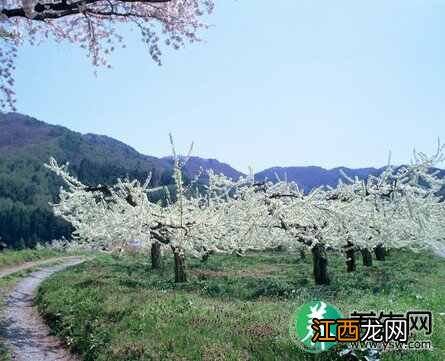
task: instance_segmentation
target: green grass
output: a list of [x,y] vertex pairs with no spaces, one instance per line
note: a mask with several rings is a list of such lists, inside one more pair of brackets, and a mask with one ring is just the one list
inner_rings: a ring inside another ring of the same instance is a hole
[[45,282],[39,291],[37,301],[40,310],[54,331],[76,352],[82,355],[86,361],[119,360],[193,360],[212,361],[225,360],[316,360],[323,361],[339,359],[335,351],[316,356],[302,351],[289,339],[288,328],[292,313],[299,305],[313,299],[320,299],[335,304],[345,314],[355,311],[380,310],[402,312],[412,309],[432,310],[434,315],[433,352],[385,353],[383,360],[391,361],[442,360],[445,349],[445,318],[438,313],[445,312],[445,261],[431,255],[421,255],[404,252],[393,252],[385,262],[376,262],[374,267],[366,269],[359,265],[357,272],[350,274],[345,273],[342,258],[331,256],[330,269],[335,278],[330,286],[322,287],[314,285],[311,275],[311,263],[283,253],[252,254],[243,258],[232,256],[212,256],[206,265],[191,259],[188,264],[189,284],[175,285],[172,279],[172,265],[169,257],[164,262],[162,271],[150,271],[148,260],[143,258],[101,256],[93,260],[62,272]]
[[[26,262],[42,260],[61,256],[72,255],[65,252],[52,250],[46,248],[38,250],[29,250],[13,251],[11,250],[0,252],[0,269],[5,267],[19,265]],[[0,313],[4,307],[5,297],[12,289],[15,284],[22,278],[37,270],[39,266],[37,266],[16,272],[5,277],[0,278]],[[10,359],[9,354],[1,337],[3,333],[0,326],[0,361],[5,361]],[[45,267],[57,264],[60,262],[58,260],[45,265]]]
[[8,250],[0,252],[0,269],[1,269],[7,266],[18,265],[27,262],[39,260],[63,255],[64,253],[57,251],[49,249],[44,248],[39,250],[35,249],[31,249],[16,251],[12,250]]

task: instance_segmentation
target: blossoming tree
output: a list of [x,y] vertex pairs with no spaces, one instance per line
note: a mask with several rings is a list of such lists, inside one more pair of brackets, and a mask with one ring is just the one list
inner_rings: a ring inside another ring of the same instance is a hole
[[66,41],[78,44],[85,49],[94,66],[108,66],[107,57],[117,46],[125,46],[123,37],[120,33],[123,24],[133,24],[139,31],[143,41],[147,46],[154,61],[161,64],[161,43],[177,49],[183,46],[187,41],[194,42],[201,40],[198,35],[199,30],[208,27],[201,19],[204,14],[212,12],[214,5],[213,0],[143,0],[139,1],[129,0],[3,0],[0,6],[0,35],[1,39],[0,52],[0,90],[3,96],[0,100],[0,105],[14,108],[15,96],[13,89],[14,81],[14,62],[18,48],[27,39],[32,44],[40,44],[42,40],[52,38],[57,41]]
[[351,179],[345,175],[347,183],[340,183],[335,189],[331,190],[330,198],[343,204],[345,210],[343,214],[346,219],[345,225],[348,233],[354,241],[354,245],[350,243],[350,257],[354,263],[354,248],[361,249],[365,265],[371,265],[369,249],[375,249],[377,260],[384,260],[385,248],[409,248],[415,251],[423,249],[437,250],[443,247],[444,230],[440,220],[444,217],[444,205],[439,194],[445,183],[444,179],[439,177],[432,167],[440,163],[444,158],[443,153],[444,147],[439,141],[437,152],[431,156],[421,153],[414,152],[413,160],[411,164],[398,167],[388,166],[380,176],[370,176],[367,180]]
[[368,259],[372,248],[409,248],[415,251],[443,249],[445,240],[444,226],[445,207],[438,193],[445,184],[430,167],[443,159],[443,146],[439,145],[437,154],[429,158],[424,153],[415,153],[415,160],[411,165],[394,168],[390,166],[379,176],[371,176],[365,180],[346,178],[347,182],[340,181],[336,188],[319,187],[306,194],[295,183],[286,181],[255,183],[253,176],[232,180],[225,176],[208,172],[209,185],[184,184],[182,169],[188,158],[175,155],[173,140],[175,193],[164,206],[149,201],[149,179],[143,184],[137,181],[120,180],[112,187],[87,187],[69,174],[66,165],[60,166],[52,158],[47,167],[63,178],[69,189],[61,189],[59,204],[54,205],[55,212],[74,225],[76,236],[90,243],[100,244],[111,249],[122,249],[135,238],[151,249],[152,267],[159,268],[160,247],[170,248],[173,252],[176,282],[187,282],[185,260],[187,255],[195,257],[207,256],[211,253],[235,253],[242,255],[249,250],[262,250],[282,245],[291,251],[307,247],[312,252],[314,280],[318,284],[327,284],[331,281],[328,272],[328,250],[345,256],[348,271],[355,271],[355,254],[359,249]]
[[295,183],[280,181],[274,184],[270,182],[254,185],[251,204],[259,210],[266,205],[266,210],[262,212],[262,227],[270,229],[282,229],[288,237],[276,238],[275,243],[287,246],[297,245],[309,248],[313,254],[314,277],[317,284],[326,284],[331,281],[327,271],[327,249],[345,255],[348,272],[354,271],[356,266],[355,253],[360,249],[365,257],[365,264],[370,266],[370,249],[376,249],[376,255],[381,258],[385,248],[408,248],[414,251],[443,249],[445,234],[442,222],[445,216],[445,206],[438,194],[445,183],[431,168],[443,160],[443,147],[439,143],[437,153],[430,157],[422,153],[414,153],[414,161],[410,165],[398,167],[388,166],[380,176],[371,176],[365,180],[346,178],[347,183],[340,181],[337,187],[333,188],[320,187],[307,194],[301,191]]
[[[167,204],[163,205],[149,201],[149,193],[154,190],[149,188],[150,178],[143,184],[135,180],[117,180],[116,185],[91,187],[83,184],[68,173],[68,165],[60,165],[52,158],[46,167],[62,178],[67,187],[61,189],[58,203],[53,204],[54,212],[72,224],[75,229],[74,236],[80,240],[106,249],[121,250],[129,247],[131,241],[138,240],[146,248],[151,247],[152,268],[160,268],[160,247],[169,247],[174,254],[175,276],[176,283],[187,281],[185,262],[186,255],[201,257],[209,252],[242,252],[248,247],[247,237],[239,237],[240,234],[246,236],[252,228],[250,220],[259,215],[260,210],[254,208],[238,200],[245,187],[235,189],[230,181],[221,182],[222,177],[209,173],[210,185],[206,191],[195,187],[195,182],[185,186],[182,173],[182,169],[188,159],[177,156],[171,139],[173,148],[175,193],[172,197],[167,190]],[[228,193],[236,191],[235,196]]]

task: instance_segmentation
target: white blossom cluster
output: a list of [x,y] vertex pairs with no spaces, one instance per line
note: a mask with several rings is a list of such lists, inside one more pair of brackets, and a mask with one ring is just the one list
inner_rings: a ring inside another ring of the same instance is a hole
[[66,165],[60,165],[53,159],[45,166],[62,178],[67,187],[60,190],[60,201],[53,205],[55,213],[71,223],[75,229],[76,238],[88,243],[100,245],[108,249],[125,249],[136,239],[148,248],[155,241],[180,253],[198,257],[210,252],[223,253],[243,253],[249,250],[261,250],[282,245],[289,249],[311,248],[318,244],[330,249],[343,252],[347,246],[359,249],[371,249],[380,244],[387,248],[409,248],[415,251],[430,249],[443,249],[445,244],[445,206],[438,194],[445,182],[431,170],[434,165],[443,160],[443,147],[439,143],[437,155],[429,157],[422,153],[414,153],[414,160],[410,165],[397,167],[388,166],[380,176],[369,176],[366,180],[345,178],[335,188],[321,187],[305,194],[296,183],[285,181],[256,183],[251,175],[235,180],[208,170],[209,185],[200,185],[194,181],[186,187],[182,177],[182,167],[187,160],[174,156],[175,195],[167,197],[167,204],[150,202],[150,178],[143,184],[135,180],[120,180],[112,187],[88,187],[69,174]]
[[78,45],[86,51],[94,67],[102,66],[111,67],[108,61],[110,54],[120,47],[125,47],[124,38],[121,33],[125,24],[130,25],[140,33],[141,39],[153,60],[160,66],[163,48],[168,47],[178,49],[189,43],[200,41],[199,32],[209,27],[203,20],[204,16],[210,14],[214,8],[214,0],[142,0],[138,1],[128,0],[0,0],[0,7],[0,72],[0,107],[9,107],[15,109],[14,75],[17,50],[27,41],[33,45],[39,45],[44,41],[50,39],[60,42],[65,41]]

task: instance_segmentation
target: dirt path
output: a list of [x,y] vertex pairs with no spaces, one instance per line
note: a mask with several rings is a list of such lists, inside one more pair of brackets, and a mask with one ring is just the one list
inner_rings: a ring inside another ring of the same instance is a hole
[[[12,355],[12,360],[19,361],[77,361],[78,359],[66,351],[62,343],[55,337],[49,335],[49,329],[39,315],[33,304],[35,293],[40,284],[47,278],[53,274],[66,268],[83,262],[86,258],[76,257],[70,257],[64,260],[63,264],[48,267],[33,273],[19,281],[12,292],[6,300],[6,306],[2,316],[2,329],[3,337],[6,341]],[[46,263],[61,260],[59,259],[50,259]]]
[[8,276],[12,274],[20,271],[25,270],[39,266],[41,266],[59,261],[68,260],[75,258],[79,258],[76,256],[66,256],[64,257],[54,257],[49,259],[32,261],[13,266],[7,266],[0,268],[0,278]]

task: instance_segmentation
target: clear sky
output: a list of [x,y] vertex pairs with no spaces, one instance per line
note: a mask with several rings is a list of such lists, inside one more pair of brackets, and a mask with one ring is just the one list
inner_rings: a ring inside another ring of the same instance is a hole
[[109,135],[127,143],[143,153],[158,156],[169,155],[168,131],[173,131],[179,148],[185,152],[189,142],[195,140],[195,155],[226,161],[244,172],[250,164],[258,171],[271,166],[309,165],[363,167],[384,165],[391,149],[395,164],[410,160],[412,147],[432,153],[438,136],[445,138],[445,0],[421,0],[326,1],[308,0],[216,0],[216,12],[209,18],[212,28],[203,34],[205,43],[188,45],[185,50],[165,52],[161,68],[152,62],[136,31],[127,33],[127,49],[120,49],[112,59],[113,69],[100,71],[97,77],[81,49],[68,45],[47,44],[40,47],[26,47],[20,52],[17,75],[18,110],[50,123],[63,125],[83,133],[90,132]]

